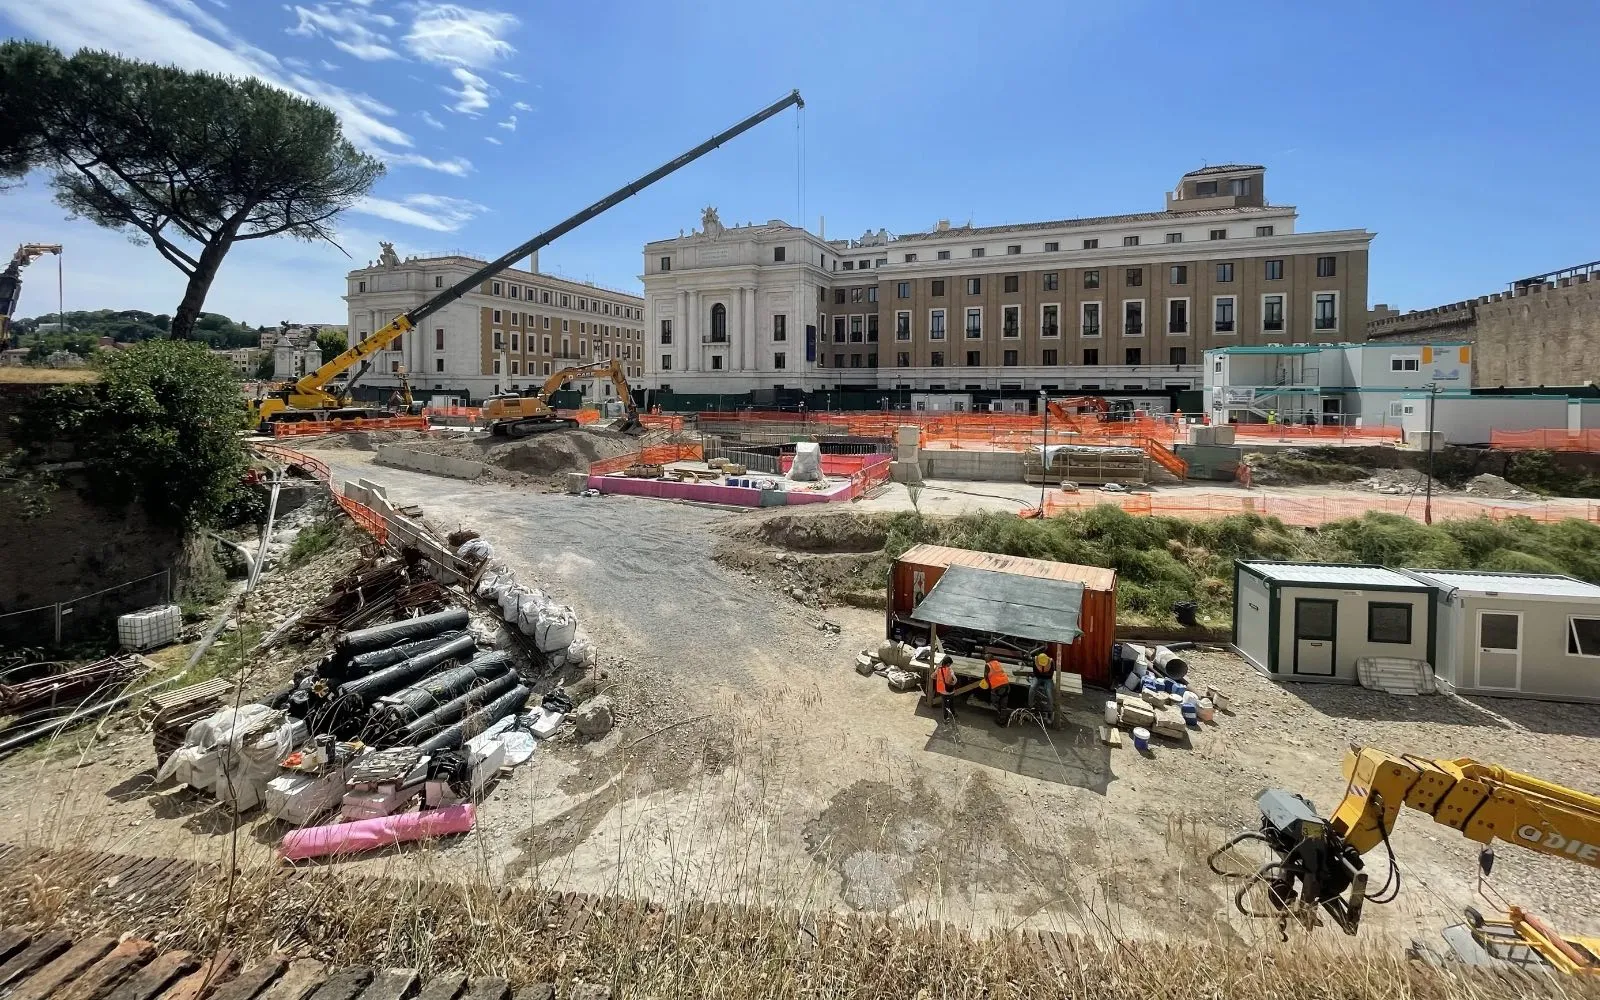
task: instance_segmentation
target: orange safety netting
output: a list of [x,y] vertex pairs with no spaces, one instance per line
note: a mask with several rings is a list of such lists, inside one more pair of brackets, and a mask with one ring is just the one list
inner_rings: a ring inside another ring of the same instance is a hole
[[1545,450],[1567,452],[1600,453],[1600,429],[1593,429],[1574,431],[1551,429],[1536,429],[1532,430],[1514,431],[1491,430],[1491,448],[1510,450]]
[[621,471],[635,464],[666,464],[679,461],[698,461],[704,457],[699,443],[670,443],[645,447],[639,451],[592,463],[589,468],[590,475],[606,475]]
[[466,418],[474,421],[481,418],[481,407],[449,406],[443,407],[429,407],[424,410],[424,416],[437,417]]
[[1262,441],[1283,441],[1299,439],[1399,441],[1402,437],[1401,428],[1387,426],[1371,427],[1283,424],[1224,424],[1233,429],[1236,441],[1242,439]]
[[654,414],[641,414],[639,418],[641,425],[650,430],[665,430],[673,432],[677,432],[682,430],[684,422],[682,416],[674,416]]
[[348,431],[375,430],[428,430],[428,422],[426,416],[405,416],[382,418],[363,418],[272,422],[273,437],[309,436]]
[[572,419],[582,426],[598,422],[601,418],[601,413],[597,410],[585,408],[586,409],[556,409],[556,415],[564,419]]
[[[1355,518],[1369,511],[1394,514],[1423,522],[1429,508],[1423,497],[1327,498],[1213,494],[1136,494],[1113,496],[1097,493],[1055,492],[1044,498],[1044,514],[1051,517],[1110,503],[1130,514],[1201,519],[1248,513],[1277,518],[1287,524],[1313,528],[1337,520]],[[1554,522],[1571,518],[1600,523],[1600,505],[1589,503],[1494,504],[1460,499],[1435,497],[1431,504],[1432,520],[1462,519],[1485,516],[1495,520],[1524,516],[1540,522]],[[1025,509],[1023,516],[1037,517],[1038,508]]]

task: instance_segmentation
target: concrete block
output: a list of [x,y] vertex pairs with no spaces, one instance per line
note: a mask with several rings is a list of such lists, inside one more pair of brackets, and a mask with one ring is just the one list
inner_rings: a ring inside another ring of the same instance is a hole
[[890,466],[890,479],[895,482],[910,485],[917,485],[923,482],[922,470],[918,462],[891,461]]
[[509,1000],[510,994],[510,989],[508,981],[499,977],[478,977],[471,981],[467,990],[462,996],[460,1000]]
[[355,1000],[372,979],[371,971],[364,968],[354,968],[339,971],[328,977],[325,983],[312,995],[311,1000]]
[[442,974],[427,984],[414,1000],[455,1000],[466,986],[467,978],[463,972],[455,971]]
[[871,676],[877,667],[872,657],[865,653],[861,653],[856,656],[855,663],[855,671],[862,676]]
[[483,463],[405,449],[395,445],[379,445],[374,460],[376,464],[390,466],[459,479],[475,479],[482,475],[485,467]]
[[1140,727],[1149,728],[1157,722],[1157,713],[1147,706],[1142,706],[1132,703],[1122,703],[1119,710],[1119,724],[1128,727]]
[[567,473],[565,477],[565,491],[569,494],[576,495],[581,493],[588,488],[588,482],[589,476],[587,472],[577,472],[575,473]]
[[904,425],[897,428],[896,443],[901,447],[917,447],[920,443],[920,428],[914,425]]
[[370,985],[360,994],[357,1000],[400,1000],[411,995],[416,989],[419,979],[417,971],[413,969],[388,969],[377,971],[374,975]]

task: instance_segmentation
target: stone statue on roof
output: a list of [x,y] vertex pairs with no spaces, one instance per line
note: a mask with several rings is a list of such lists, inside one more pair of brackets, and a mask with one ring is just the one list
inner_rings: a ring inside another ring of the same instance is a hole
[[702,226],[706,234],[712,236],[718,236],[723,232],[724,228],[720,220],[717,209],[713,206],[707,206],[702,213]]
[[381,254],[380,254],[379,263],[385,266],[392,267],[397,266],[401,264],[392,242],[388,242],[380,241]]

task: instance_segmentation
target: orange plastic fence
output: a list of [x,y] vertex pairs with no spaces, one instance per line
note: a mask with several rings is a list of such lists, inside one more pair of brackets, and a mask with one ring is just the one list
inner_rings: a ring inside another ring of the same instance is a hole
[[1141,445],[1147,456],[1179,479],[1187,479],[1187,462],[1160,441],[1153,437],[1145,437]]
[[696,461],[704,457],[699,443],[670,443],[645,447],[639,451],[592,463],[589,468],[590,475],[604,475],[616,473],[636,464],[665,464],[678,461]]
[[558,417],[574,420],[581,425],[586,425],[598,422],[601,418],[600,411],[584,408],[586,409],[558,409],[556,413]]
[[685,422],[681,416],[641,414],[639,418],[642,425],[649,430],[667,430],[673,432],[681,431]]
[[404,416],[385,418],[362,418],[273,422],[272,426],[274,438],[318,435],[348,431],[375,430],[428,430],[427,416]]
[[331,484],[331,473],[327,465],[320,460],[283,446],[261,443],[253,446],[258,452],[278,459],[292,465],[297,465],[328,486],[335,502],[350,515],[353,520],[382,544],[387,541],[387,524],[382,517],[369,507],[345,496]]
[[[1114,497],[1090,493],[1074,494],[1055,492],[1045,498],[1044,509],[1047,517],[1107,504],[1118,506],[1131,515],[1182,517],[1192,519],[1212,518],[1244,513],[1275,517],[1287,524],[1308,527],[1320,526],[1331,521],[1358,517],[1368,511],[1389,513],[1424,521],[1426,508],[1423,497],[1356,499],[1214,494],[1133,494]],[[1431,504],[1433,520],[1460,519],[1487,516],[1495,521],[1524,516],[1540,522],[1554,522],[1571,518],[1600,522],[1600,504],[1550,503],[1520,505],[1498,505],[1451,498],[1435,498]]]
[[1401,428],[1387,426],[1367,427],[1282,424],[1232,424],[1236,440],[1277,441],[1299,439],[1326,439],[1343,440],[1366,439],[1381,441],[1399,441],[1402,437]]
[[424,412],[425,416],[434,417],[465,418],[474,421],[481,418],[482,409],[478,407],[446,406],[442,407],[427,407]]
[[1600,453],[1600,429],[1573,431],[1553,429],[1536,429],[1519,431],[1491,430],[1491,447],[1506,450],[1545,450],[1567,452]]

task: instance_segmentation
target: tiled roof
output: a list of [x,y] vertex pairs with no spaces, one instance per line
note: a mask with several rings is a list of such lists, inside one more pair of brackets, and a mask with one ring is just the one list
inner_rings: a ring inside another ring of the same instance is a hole
[[1179,221],[1195,218],[1211,218],[1255,214],[1279,214],[1292,213],[1296,210],[1291,206],[1248,206],[1177,213],[1162,211],[982,227],[965,227],[919,233],[900,234],[895,242],[915,241],[942,238],[958,238],[1015,232],[1092,227],[1156,221]]
[[1190,177],[1242,171],[1264,170],[1265,166],[1248,164],[1221,164],[1208,166],[1186,173],[1183,177]]

